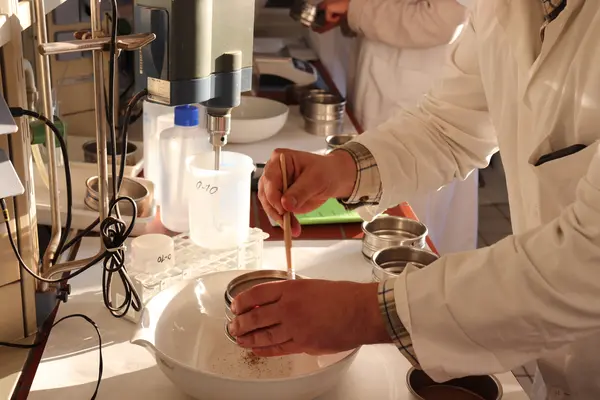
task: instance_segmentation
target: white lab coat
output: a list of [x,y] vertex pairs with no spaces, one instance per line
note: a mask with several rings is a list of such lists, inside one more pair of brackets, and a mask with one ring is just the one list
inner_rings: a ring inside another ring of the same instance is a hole
[[[351,0],[348,15],[348,21],[351,29],[359,33],[355,76],[350,77],[351,96],[354,114],[364,129],[372,129],[389,118],[400,108],[414,107],[442,72],[448,43],[452,40],[457,30],[464,24],[466,17],[465,9],[454,0],[413,1],[409,0]],[[403,199],[409,201],[417,216],[428,227],[430,236],[441,254],[475,249],[477,245],[478,211],[478,181],[476,170],[465,181],[455,180],[439,190],[435,189],[428,193]]]
[[[514,234],[487,248],[445,256],[423,270],[410,269],[395,281],[395,297],[399,315],[411,334],[414,348],[422,366],[434,379],[441,380],[462,375],[505,372],[535,359],[549,391],[537,390],[535,399],[600,400],[600,148],[600,5],[599,1],[569,0],[566,9],[547,27],[543,46],[540,37],[542,10],[538,1],[484,0],[475,3],[471,20],[453,49],[444,79],[431,90],[418,109],[400,114],[357,139],[373,152],[379,166],[384,191],[380,207],[360,211],[370,215],[414,193],[429,190],[486,165],[499,146],[505,168]],[[542,155],[574,144],[588,145],[585,150],[539,166],[533,166]]]

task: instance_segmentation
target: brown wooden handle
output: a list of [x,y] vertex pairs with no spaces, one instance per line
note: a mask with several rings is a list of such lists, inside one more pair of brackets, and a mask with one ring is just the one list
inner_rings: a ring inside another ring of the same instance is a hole
[[[291,216],[289,212],[286,212],[283,216],[283,221],[284,239],[286,255],[287,270],[289,275],[293,277],[294,273],[292,262],[291,248],[292,248],[291,221]],[[287,173],[286,160],[284,154],[280,154],[280,163],[282,175],[282,183],[283,181],[282,193],[286,192],[288,188]]]

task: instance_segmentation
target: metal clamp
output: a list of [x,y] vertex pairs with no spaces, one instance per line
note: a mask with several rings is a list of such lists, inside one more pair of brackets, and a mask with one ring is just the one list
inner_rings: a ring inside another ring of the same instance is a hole
[[[100,6],[100,0],[90,0],[90,8],[91,28],[89,32],[77,32],[74,41],[55,43],[48,42],[44,0],[35,0],[33,4],[36,18],[35,24],[38,41],[38,70],[41,86],[41,104],[43,114],[52,120],[52,105],[49,55],[88,51],[93,51],[95,106],[95,113],[98,171],[99,216],[101,220],[107,217],[109,211],[108,206],[109,195],[108,186],[107,150],[107,124],[104,107],[104,52],[108,50],[111,38],[102,30]],[[52,223],[52,234],[49,246],[44,256],[40,275],[47,278],[78,269],[93,261],[104,252],[104,248],[100,250],[97,256],[91,258],[53,265],[61,235],[61,221],[57,175],[57,162],[54,146],[48,146],[49,170],[49,183]],[[156,39],[156,35],[151,33],[118,36],[115,51],[117,57],[121,50],[131,51],[136,50],[150,43]],[[52,132],[46,127],[46,141],[51,144],[54,140]],[[44,282],[38,282],[38,289],[46,292],[50,286]]]
[[[47,43],[43,43],[38,45],[39,52],[45,56],[87,51],[108,51],[111,38],[106,36],[95,38],[87,38],[90,32],[82,34],[81,38],[70,41]],[[127,51],[133,51],[141,48],[149,44],[156,39],[155,33],[144,33],[142,34],[136,34],[120,36],[117,37],[117,47],[118,51],[124,50]],[[76,35],[81,34],[79,31]]]

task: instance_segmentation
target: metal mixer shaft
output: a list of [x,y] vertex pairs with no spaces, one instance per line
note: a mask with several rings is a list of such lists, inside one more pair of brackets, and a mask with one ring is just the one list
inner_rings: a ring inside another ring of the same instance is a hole
[[214,170],[220,170],[220,164],[222,147],[227,144],[227,138],[231,128],[231,109],[227,108],[207,108],[207,128],[212,146],[214,151],[215,161]]

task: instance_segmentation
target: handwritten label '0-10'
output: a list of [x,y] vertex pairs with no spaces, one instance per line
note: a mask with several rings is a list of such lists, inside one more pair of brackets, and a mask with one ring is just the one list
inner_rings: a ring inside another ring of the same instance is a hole
[[203,185],[202,181],[198,181],[196,185],[196,189],[199,190],[203,190],[212,195],[213,195],[218,192],[218,187],[210,185],[210,184]]

